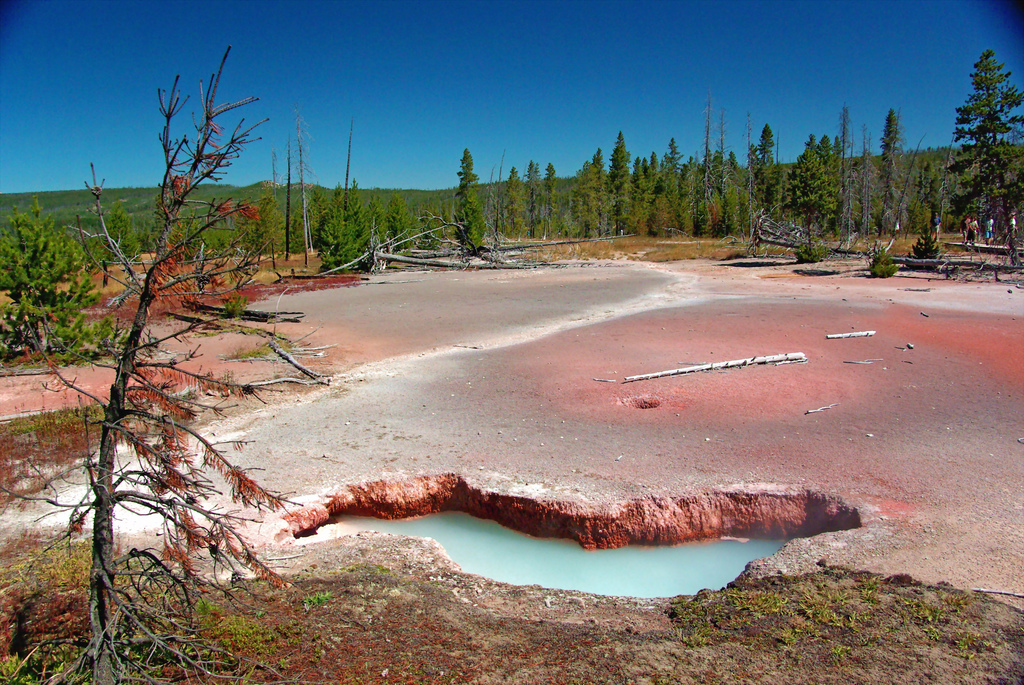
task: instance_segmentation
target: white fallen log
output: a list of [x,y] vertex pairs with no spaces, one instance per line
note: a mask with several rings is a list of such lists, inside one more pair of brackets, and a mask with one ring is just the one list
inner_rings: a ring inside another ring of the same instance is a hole
[[861,332],[856,332],[840,334],[827,334],[826,339],[839,339],[863,337],[870,337],[875,335],[876,331],[859,331]]
[[703,364],[659,372],[632,376],[625,378],[623,383],[685,374],[763,364],[775,364],[799,362],[806,362],[806,356],[803,352],[790,353],[755,357],[728,361]]
[[294,357],[282,348],[273,340],[269,340],[267,344],[275,353],[295,368],[313,380],[320,384],[328,384],[327,377],[322,374],[317,373],[309,369],[296,360]]
[[981,593],[985,593],[1009,596],[1019,598],[1024,598],[1024,593],[1018,593],[982,588],[973,588],[972,591]]
[[260,381],[258,381],[243,384],[250,387],[262,387],[282,383],[292,383],[302,385],[321,385],[325,382],[314,380],[308,380],[290,377],[279,378]]
[[815,409],[805,411],[805,415],[813,413],[819,413],[830,409],[835,407],[839,405],[839,403],[834,403],[827,406],[822,407]]

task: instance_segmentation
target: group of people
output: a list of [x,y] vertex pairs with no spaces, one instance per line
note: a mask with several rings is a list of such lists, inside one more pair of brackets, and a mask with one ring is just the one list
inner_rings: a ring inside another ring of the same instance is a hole
[[994,220],[990,217],[986,220],[983,229],[979,224],[977,218],[972,216],[968,216],[963,219],[962,232],[965,244],[973,245],[978,241],[983,241],[986,245],[991,244],[994,237]]

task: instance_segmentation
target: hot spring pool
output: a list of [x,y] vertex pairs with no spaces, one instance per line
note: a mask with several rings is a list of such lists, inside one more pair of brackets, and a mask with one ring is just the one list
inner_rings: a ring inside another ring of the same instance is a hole
[[661,547],[631,546],[615,549],[587,551],[572,541],[531,537],[506,528],[493,521],[479,519],[463,513],[448,512],[418,518],[392,521],[361,517],[340,517],[334,521],[349,530],[367,530],[433,539],[443,546],[450,558],[466,572],[515,585],[539,585],[547,588],[584,591],[594,594],[651,598],[695,593],[702,589],[720,589],[739,575],[749,561],[774,554],[784,543],[780,540],[718,541]]

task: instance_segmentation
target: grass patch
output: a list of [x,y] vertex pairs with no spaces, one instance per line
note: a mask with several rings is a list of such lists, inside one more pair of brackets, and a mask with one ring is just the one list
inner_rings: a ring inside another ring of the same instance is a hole
[[[46,479],[76,464],[98,445],[100,432],[97,422],[102,419],[102,409],[96,405],[87,407],[50,411],[19,418],[0,424],[0,487],[17,494],[28,495],[39,492]],[[0,491],[0,502],[9,501],[10,495]]]
[[267,345],[261,345],[256,347],[249,347],[241,346],[226,355],[224,359],[239,361],[269,358],[274,358],[275,354]]
[[790,665],[811,666],[845,670],[863,668],[870,674],[871,664],[881,661],[898,662],[904,653],[924,654],[950,672],[958,671],[957,661],[969,661],[1000,650],[999,642],[983,635],[977,604],[980,600],[967,592],[923,585],[906,576],[884,577],[829,567],[825,572],[793,578],[780,577],[737,581],[721,592],[703,592],[693,597],[681,597],[674,601],[668,615],[675,626],[677,640],[688,648],[713,649],[720,645],[741,645],[760,658],[775,652],[781,668],[789,654]]

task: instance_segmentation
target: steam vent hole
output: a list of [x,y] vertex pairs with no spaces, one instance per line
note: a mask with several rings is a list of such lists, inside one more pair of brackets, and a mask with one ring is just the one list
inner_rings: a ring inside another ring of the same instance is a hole
[[659,407],[661,404],[661,399],[652,395],[644,395],[642,396],[632,396],[625,399],[624,402],[627,406],[637,409],[653,409]]

